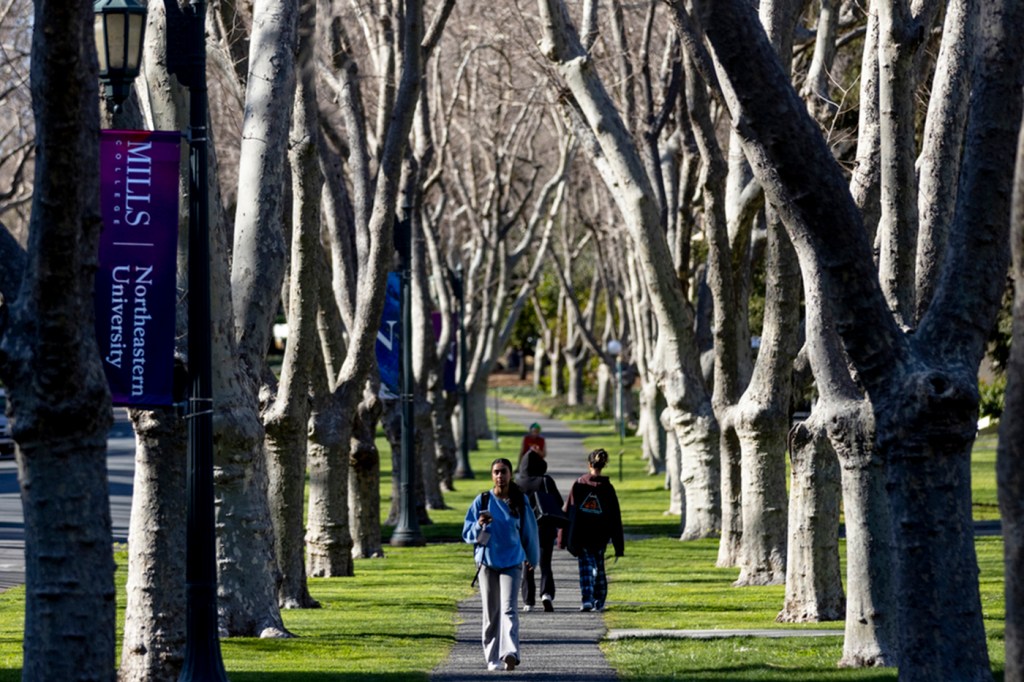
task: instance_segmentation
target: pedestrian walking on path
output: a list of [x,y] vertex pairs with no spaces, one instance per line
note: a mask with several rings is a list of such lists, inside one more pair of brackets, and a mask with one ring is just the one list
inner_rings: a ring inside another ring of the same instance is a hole
[[609,461],[608,453],[599,447],[588,454],[589,472],[578,479],[572,486],[567,505],[570,525],[559,534],[559,546],[569,551],[578,561],[582,611],[602,611],[605,605],[608,587],[605,565],[605,552],[610,541],[613,545],[616,561],[624,555],[624,537],[619,503],[610,479],[601,473]]
[[[514,677],[519,682],[613,682],[617,678],[598,645],[607,631],[600,613],[581,613],[575,606],[568,608],[555,604],[553,612],[534,611],[520,616],[520,647],[523,654],[522,665],[515,670]],[[502,402],[501,408],[502,417],[525,428],[535,421],[540,425],[546,437],[548,473],[562,490],[568,490],[577,477],[585,449],[580,435],[561,422],[547,418],[519,405]],[[456,643],[448,657],[430,675],[431,682],[470,682],[493,679],[495,674],[482,670],[480,664],[481,610],[479,598],[471,597],[459,603]],[[554,580],[564,586],[562,594],[574,593],[578,572],[576,560],[568,552],[554,552],[552,563]]]
[[521,445],[519,457],[521,462],[524,455],[529,452],[534,452],[540,455],[542,458],[546,456],[546,445],[545,438],[540,435],[541,431],[541,427],[538,423],[534,422],[530,424],[528,432],[524,437]]
[[536,521],[524,493],[512,480],[513,473],[511,461],[500,457],[491,463],[492,489],[477,496],[468,511],[464,522],[463,539],[473,545],[482,602],[482,643],[488,670],[513,670],[520,664],[518,606],[517,602],[523,564],[538,565],[539,559]]
[[[523,610],[529,612],[536,606],[536,571],[540,569],[540,583],[541,601],[544,611],[551,613],[556,592],[552,566],[552,558],[556,537],[560,526],[555,516],[543,515],[544,509],[538,509],[538,505],[548,505],[552,509],[560,512],[564,503],[554,480],[546,474],[547,464],[543,456],[537,451],[529,450],[521,456],[519,469],[516,476],[516,482],[531,501],[538,525],[540,549],[540,562],[538,566],[526,566],[522,583]],[[565,520],[565,515],[559,514],[560,518]]]

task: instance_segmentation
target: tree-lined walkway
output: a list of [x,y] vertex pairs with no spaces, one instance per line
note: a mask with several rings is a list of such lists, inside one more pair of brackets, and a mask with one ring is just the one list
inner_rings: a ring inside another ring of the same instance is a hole
[[[606,631],[601,613],[579,612],[580,598],[576,560],[567,552],[556,549],[553,564],[557,590],[554,613],[546,613],[541,610],[520,614],[521,664],[513,674],[520,680],[544,680],[574,682],[615,680],[616,676],[598,646]],[[538,422],[546,439],[548,470],[565,498],[573,481],[586,471],[586,453],[580,435],[568,429],[564,423],[544,417],[518,405],[501,403],[500,416],[523,426],[523,434],[530,423]],[[447,660],[433,672],[430,679],[435,682],[463,682],[488,678],[498,673],[486,671],[481,642],[481,607],[479,594],[460,602],[456,645]],[[515,466],[521,437],[502,439],[502,450]],[[489,486],[489,472],[476,472],[477,480],[461,482],[463,486],[476,485],[482,491]],[[612,581],[609,606],[614,609],[614,581]]]

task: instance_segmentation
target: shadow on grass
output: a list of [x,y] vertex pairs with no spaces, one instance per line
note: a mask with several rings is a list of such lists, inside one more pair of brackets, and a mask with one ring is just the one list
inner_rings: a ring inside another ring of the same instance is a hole
[[896,671],[891,669],[887,672],[869,673],[858,671],[851,676],[851,671],[837,669],[824,674],[818,668],[791,668],[776,670],[766,670],[763,666],[750,666],[735,666],[701,670],[681,670],[669,676],[620,675],[619,680],[623,682],[659,682],[669,680],[691,682],[741,682],[745,680],[756,680],[760,682],[793,682],[799,680],[841,680],[854,679],[858,682],[894,682],[896,678]]
[[388,673],[348,672],[284,672],[280,671],[270,672],[228,672],[230,682],[349,682],[422,682],[428,680],[428,674],[420,672]]

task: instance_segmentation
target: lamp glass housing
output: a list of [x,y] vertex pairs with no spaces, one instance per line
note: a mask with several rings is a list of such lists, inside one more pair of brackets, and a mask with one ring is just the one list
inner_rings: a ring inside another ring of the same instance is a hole
[[139,73],[145,28],[146,6],[134,0],[98,0],[94,5],[95,20],[94,27],[100,78],[107,87],[108,95],[121,102],[127,95],[129,85]]

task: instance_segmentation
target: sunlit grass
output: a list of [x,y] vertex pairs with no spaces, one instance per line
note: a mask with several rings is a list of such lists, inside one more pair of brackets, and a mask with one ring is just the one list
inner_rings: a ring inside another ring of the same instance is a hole
[[[623,680],[650,682],[657,680],[775,680],[782,682],[821,680],[895,680],[895,670],[839,670],[834,667],[842,651],[841,622],[807,625],[776,624],[773,620],[781,607],[784,587],[732,588],[738,570],[716,568],[717,540],[679,542],[679,517],[665,515],[669,500],[663,475],[648,475],[637,436],[628,436],[622,445],[612,423],[580,418],[572,427],[586,435],[584,451],[603,446],[612,456],[606,472],[613,480],[622,502],[627,536],[626,557],[608,565],[610,578],[609,609],[604,615],[608,628],[707,629],[834,629],[836,637],[777,639],[741,638],[705,641],[659,639],[608,641],[601,646]],[[385,559],[357,561],[354,578],[310,580],[310,593],[323,604],[323,609],[283,612],[285,624],[298,638],[289,640],[228,639],[220,643],[230,680],[247,682],[294,682],[426,680],[428,672],[447,656],[455,640],[457,602],[473,594],[471,548],[458,541],[465,512],[474,495],[490,486],[487,466],[497,455],[515,459],[522,427],[502,421],[499,444],[485,438],[470,458],[477,479],[456,482],[457,490],[444,495],[449,509],[428,512],[433,523],[421,529],[429,544],[421,548],[393,548],[386,544],[391,528],[385,529]],[[1002,678],[1004,618],[1002,540],[996,536],[977,540],[982,604],[995,678]],[[16,588],[0,595],[0,682],[20,679],[24,588]],[[976,518],[995,518],[995,433],[983,433],[978,441],[973,464]],[[390,501],[390,448],[380,439],[382,465],[382,519]],[[126,554],[118,553],[119,628],[123,618]]]

